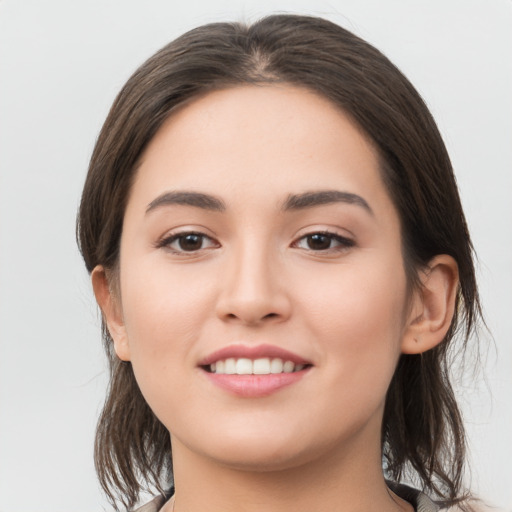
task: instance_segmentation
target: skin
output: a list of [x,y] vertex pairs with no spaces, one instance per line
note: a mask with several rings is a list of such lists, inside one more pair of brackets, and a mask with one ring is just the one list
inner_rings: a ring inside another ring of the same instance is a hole
[[[118,280],[112,287],[102,266],[93,271],[93,285],[120,358],[132,362],[137,381],[149,405],[171,433],[177,504],[168,503],[164,510],[187,511],[372,511],[413,510],[410,506],[388,491],[381,472],[380,433],[386,391],[401,353],[420,353],[440,343],[451,321],[458,277],[456,264],[449,256],[439,255],[420,274],[422,289],[409,294],[401,250],[400,219],[382,181],[375,148],[350,120],[330,102],[309,91],[287,85],[238,87],[210,93],[177,110],[157,133],[142,158],[125,212]],[[265,397],[239,397],[213,384],[198,363],[210,353],[234,343],[249,345],[269,344],[292,351],[312,364],[301,380]],[[291,194],[332,190],[358,195],[369,207],[344,201],[286,210],[282,208]],[[163,193],[184,191],[213,195],[224,203],[223,212],[190,205],[154,203]],[[195,250],[184,250],[173,234],[204,233]],[[327,247],[319,249],[307,235],[327,232],[334,234],[323,239]]]

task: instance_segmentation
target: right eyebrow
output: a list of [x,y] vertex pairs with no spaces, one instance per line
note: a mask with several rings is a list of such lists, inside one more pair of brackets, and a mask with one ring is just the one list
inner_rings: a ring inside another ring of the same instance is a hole
[[146,209],[146,214],[160,207],[171,205],[184,205],[191,206],[207,210],[220,212],[225,211],[226,207],[224,203],[221,199],[211,195],[192,191],[170,191],[164,193],[149,203],[148,207]]

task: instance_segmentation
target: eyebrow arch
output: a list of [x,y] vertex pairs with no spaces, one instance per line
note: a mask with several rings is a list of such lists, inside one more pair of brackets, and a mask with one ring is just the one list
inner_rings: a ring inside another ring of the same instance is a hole
[[146,214],[160,207],[170,205],[184,205],[191,206],[207,210],[220,212],[225,211],[226,207],[222,200],[212,195],[202,193],[189,191],[171,191],[162,194],[152,201],[148,206],[146,210]]
[[319,206],[334,203],[343,203],[360,206],[373,216],[375,214],[366,200],[359,195],[347,192],[335,190],[322,190],[320,191],[314,191],[297,194],[289,195],[283,206],[283,210],[287,211],[292,210],[297,210]]

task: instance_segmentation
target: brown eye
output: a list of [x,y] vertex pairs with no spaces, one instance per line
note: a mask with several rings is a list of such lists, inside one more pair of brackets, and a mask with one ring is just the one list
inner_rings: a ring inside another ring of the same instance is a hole
[[218,247],[218,243],[208,236],[202,233],[190,232],[185,232],[181,233],[178,233],[162,240],[158,245],[158,247],[166,248],[175,253],[192,253],[207,249]]
[[332,236],[326,235],[327,234],[315,233],[317,234],[308,235],[306,238],[306,242],[309,249],[314,250],[325,250],[331,247],[332,240]]
[[201,249],[203,244],[203,235],[191,233],[183,236],[180,236],[177,241],[180,249],[184,251],[195,251]]

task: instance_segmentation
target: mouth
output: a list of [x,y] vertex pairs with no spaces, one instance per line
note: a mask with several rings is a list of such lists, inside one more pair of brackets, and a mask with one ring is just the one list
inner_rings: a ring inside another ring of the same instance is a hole
[[313,363],[287,350],[271,345],[257,345],[257,346],[239,344],[228,346],[211,354],[200,362],[199,366],[212,384],[232,394],[243,397],[262,397],[270,395],[301,380],[313,366]]

